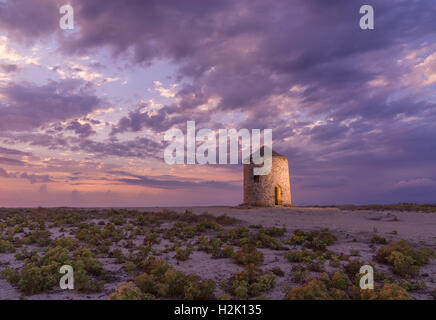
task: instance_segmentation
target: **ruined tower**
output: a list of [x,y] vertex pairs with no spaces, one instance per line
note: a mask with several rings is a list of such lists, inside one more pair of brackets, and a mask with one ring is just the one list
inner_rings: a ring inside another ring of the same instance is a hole
[[[250,161],[250,164],[244,164],[244,204],[248,205],[257,206],[292,205],[288,163],[288,159],[284,156],[272,150],[272,165],[271,172],[267,175],[254,176],[253,169],[257,165]],[[263,156],[263,146],[260,152]]]

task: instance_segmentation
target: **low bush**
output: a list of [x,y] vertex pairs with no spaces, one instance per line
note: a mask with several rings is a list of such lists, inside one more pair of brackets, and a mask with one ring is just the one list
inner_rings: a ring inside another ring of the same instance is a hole
[[343,296],[344,300],[347,298],[345,292],[339,295],[339,291],[334,290],[332,293],[327,287],[324,281],[318,279],[314,279],[310,278],[304,285],[298,286],[291,288],[289,292],[286,294],[285,299],[290,300],[333,300],[337,297]]
[[290,250],[285,253],[285,257],[289,262],[294,263],[300,263],[304,262],[305,263],[309,263],[313,261],[313,260],[317,258],[317,254],[311,251],[304,249],[300,250],[302,251],[294,251]]
[[270,272],[271,272],[277,276],[282,277],[285,275],[284,271],[279,267],[275,267],[271,269]]
[[378,244],[387,244],[387,240],[383,237],[376,234],[372,236],[371,243]]
[[408,244],[406,240],[401,240],[398,242],[391,242],[388,247],[382,247],[377,250],[375,258],[378,262],[383,263],[388,265],[393,273],[405,278],[414,277],[418,275],[421,266],[428,264],[431,258],[435,257],[435,254],[433,250],[428,248],[422,248],[415,250]]
[[0,253],[11,253],[15,252],[15,249],[13,243],[11,241],[0,239]]
[[228,245],[227,245],[223,247],[222,252],[223,257],[227,258],[231,258],[234,253],[234,248],[232,246]]
[[342,270],[337,270],[333,276],[332,277],[332,286],[337,289],[344,290],[345,290],[348,288],[350,281],[348,277],[344,274]]
[[222,243],[221,239],[215,238],[208,238],[204,236],[200,236],[198,240],[198,250],[206,252],[212,255],[212,258],[216,259],[218,258],[222,258],[225,256],[224,255],[221,249]]
[[360,273],[360,270],[363,265],[367,265],[368,263],[359,259],[356,259],[349,261],[349,263],[344,266],[344,269],[348,276],[353,280],[357,278]]
[[189,246],[184,249],[177,247],[175,250],[176,253],[174,257],[178,260],[180,261],[184,261],[188,260],[190,255],[192,254],[193,250],[193,248]]
[[76,249],[78,246],[78,242],[76,239],[68,237],[60,237],[59,239],[55,240],[55,245],[66,249],[71,250]]
[[272,250],[281,250],[285,249],[280,239],[278,239],[274,238],[271,234],[282,234],[285,232],[281,229],[279,229],[275,228],[274,230],[270,230],[271,228],[264,229],[262,227],[253,238],[250,238],[250,242],[254,243],[256,246],[264,248],[268,248]]
[[118,293],[123,290],[127,290],[128,293],[132,293],[134,297],[138,297],[138,289],[143,298],[152,298],[150,297],[163,298],[204,299],[213,299],[216,286],[214,280],[202,280],[198,275],[192,274],[188,275],[180,271],[174,270],[172,266],[167,263],[162,259],[151,256],[146,259],[142,265],[145,272],[135,278],[135,286],[129,283],[128,287],[119,287],[112,295],[118,299],[123,299],[126,295]]
[[308,273],[308,272],[304,266],[302,265],[297,265],[292,268],[292,281],[298,283],[304,283],[307,277]]
[[291,243],[299,245],[303,245],[308,248],[319,251],[323,251],[329,246],[335,243],[337,239],[335,235],[331,234],[328,230],[315,231],[309,232],[305,232],[301,230],[296,229],[291,239]]
[[383,288],[378,292],[377,299],[380,300],[414,300],[414,298],[403,288],[397,284],[392,284],[386,283],[388,284],[384,284]]
[[413,282],[402,279],[399,283],[399,285],[403,288],[408,291],[415,291],[422,290],[426,288],[426,285],[424,281],[419,281]]
[[112,294],[110,294],[109,299],[112,300],[142,300],[144,296],[139,288],[135,286],[136,285],[132,282],[127,282],[120,284]]
[[254,297],[260,294],[268,291],[275,286],[275,280],[276,276],[270,271],[264,273],[253,264],[250,264],[245,267],[243,271],[235,273],[231,278],[223,282],[222,286],[225,291],[233,295],[237,299],[246,299],[250,297]]
[[264,262],[264,256],[262,252],[258,251],[255,246],[248,244],[244,244],[241,249],[234,253],[232,257],[233,259],[237,264],[246,266],[251,264],[258,265]]
[[8,267],[0,271],[0,277],[5,279],[9,282],[14,285],[17,285],[20,279],[20,273],[16,270],[12,268]]

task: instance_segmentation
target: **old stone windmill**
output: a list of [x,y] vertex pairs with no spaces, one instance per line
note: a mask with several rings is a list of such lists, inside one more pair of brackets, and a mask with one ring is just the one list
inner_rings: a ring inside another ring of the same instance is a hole
[[[289,172],[288,163],[288,159],[284,156],[272,150],[272,165],[271,172],[267,175],[253,175],[253,168],[257,165],[253,163],[251,155],[249,164],[244,164],[244,205],[261,206],[292,205],[291,196]],[[262,147],[259,154],[264,155],[264,147]]]

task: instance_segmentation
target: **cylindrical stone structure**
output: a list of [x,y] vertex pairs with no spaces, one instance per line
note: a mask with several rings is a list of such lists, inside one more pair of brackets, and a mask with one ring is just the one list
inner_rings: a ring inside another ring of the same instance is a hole
[[275,206],[279,205],[288,206],[292,205],[289,174],[288,159],[284,156],[272,150],[272,165],[271,172],[267,175],[254,176],[253,169],[255,166],[259,166],[250,161],[250,164],[244,164],[244,204],[252,206]]

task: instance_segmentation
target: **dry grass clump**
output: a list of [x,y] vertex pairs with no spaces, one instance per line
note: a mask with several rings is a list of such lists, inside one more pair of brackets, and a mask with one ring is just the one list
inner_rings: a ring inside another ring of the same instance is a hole
[[377,286],[374,290],[362,290],[357,286],[352,284],[346,275],[340,271],[337,271],[331,278],[326,274],[322,274],[319,279],[310,278],[302,285],[291,288],[289,290],[285,296],[285,299],[292,300],[413,300],[413,297],[403,288],[399,285],[394,283],[385,283],[381,288]]
[[275,284],[275,279],[276,277],[274,273],[270,271],[264,272],[257,267],[253,264],[250,264],[245,267],[243,271],[235,273],[231,278],[221,284],[222,288],[227,292],[232,295],[237,299],[245,299],[257,296],[262,293],[266,292],[273,288]]
[[24,258],[25,264],[20,271],[9,268],[3,269],[0,275],[8,280],[11,284],[15,285],[25,294],[30,295],[48,291],[58,284],[62,275],[59,272],[60,267],[64,265],[69,265],[73,266],[74,272],[74,286],[77,291],[88,292],[100,291],[104,282],[104,274],[101,263],[96,260],[87,248],[74,251],[74,259],[71,258],[68,250],[62,247],[58,246],[54,248],[50,248],[40,257],[34,252]]
[[256,265],[260,264],[264,261],[264,257],[263,253],[257,250],[256,247],[250,244],[246,244],[241,247],[241,249],[234,253],[232,257],[237,264],[247,266],[251,264]]
[[290,241],[293,244],[298,245],[302,245],[308,248],[319,251],[324,251],[329,246],[335,243],[338,238],[327,230],[315,231],[307,232],[297,229],[294,232],[292,237]]
[[382,247],[378,249],[375,258],[378,262],[383,263],[388,265],[393,273],[405,278],[412,277],[416,277],[419,273],[420,267],[429,263],[430,259],[435,257],[435,253],[432,249],[426,248],[414,249],[408,244],[406,240],[401,240],[397,242],[391,242],[388,247]]
[[115,300],[129,300],[161,298],[177,298],[193,300],[210,299],[215,298],[214,293],[217,284],[212,280],[202,280],[198,275],[192,274],[186,274],[180,271],[174,270],[172,266],[160,258],[151,257],[146,258],[142,265],[144,273],[136,277],[134,283],[123,283],[110,295],[110,299]]

